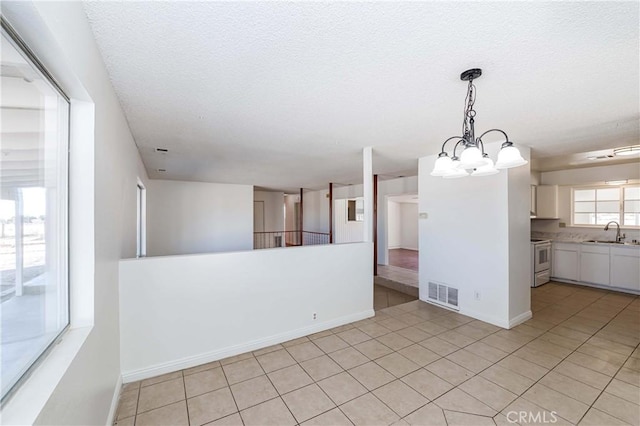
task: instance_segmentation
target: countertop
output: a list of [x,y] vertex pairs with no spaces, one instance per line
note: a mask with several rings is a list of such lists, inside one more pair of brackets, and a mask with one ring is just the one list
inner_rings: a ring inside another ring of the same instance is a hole
[[574,240],[566,239],[567,240],[559,239],[553,239],[552,242],[565,243],[582,244],[605,245],[611,246],[632,247],[640,247],[640,243],[636,243],[628,242],[618,243],[611,241],[604,241],[582,240],[583,241],[578,240]]

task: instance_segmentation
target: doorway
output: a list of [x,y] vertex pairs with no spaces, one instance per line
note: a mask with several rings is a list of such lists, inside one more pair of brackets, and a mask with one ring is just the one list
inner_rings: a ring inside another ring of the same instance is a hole
[[389,286],[406,294],[417,295],[418,285],[419,253],[418,234],[418,194],[400,194],[386,197],[385,205],[386,214],[384,232],[384,241],[378,267],[378,276],[390,284]]

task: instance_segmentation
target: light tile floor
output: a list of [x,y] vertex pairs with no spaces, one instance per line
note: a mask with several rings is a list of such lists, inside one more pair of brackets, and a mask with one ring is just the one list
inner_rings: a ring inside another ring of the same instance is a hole
[[640,299],[635,296],[555,283],[531,290],[534,318],[510,331],[418,301],[378,310],[375,317],[257,351],[142,381],[124,385],[117,415],[117,425],[293,425],[298,424],[311,425],[494,425],[543,423],[597,425],[640,424]]
[[411,270],[395,266],[389,265],[378,265],[378,275],[389,280],[399,282],[417,288],[419,285],[418,280],[419,282],[418,272]]
[[378,310],[386,308],[400,304],[406,303],[417,299],[417,297],[411,296],[393,289],[388,288],[380,285],[374,284],[374,309]]

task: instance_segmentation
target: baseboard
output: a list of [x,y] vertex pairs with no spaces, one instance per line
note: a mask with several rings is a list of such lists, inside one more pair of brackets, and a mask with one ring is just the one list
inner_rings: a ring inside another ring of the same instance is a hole
[[267,337],[267,338],[258,339],[242,344],[224,348],[206,353],[179,359],[136,370],[124,371],[122,374],[122,382],[129,383],[188,368],[263,348],[298,338],[371,317],[375,315],[374,309],[369,309],[364,311],[305,327]]
[[510,328],[508,320],[480,313],[467,309],[460,308],[459,313],[479,320],[485,322],[492,324],[505,329],[509,329]]
[[116,384],[107,420],[106,426],[111,426],[115,423],[116,413],[119,401],[120,394],[123,382],[122,376],[119,374]]
[[460,309],[459,313],[468,316],[472,317],[481,321],[489,323],[500,327],[506,329],[510,329],[526,321],[532,317],[532,313],[530,310],[523,313],[513,318],[507,320],[483,314],[473,311],[466,309]]
[[509,328],[512,328],[532,318],[532,311],[529,310],[509,320]]
[[636,295],[640,295],[640,290],[627,289],[618,287],[614,287],[606,285],[593,284],[568,280],[560,278],[552,277],[550,282],[557,282],[579,286],[583,286],[601,289]]

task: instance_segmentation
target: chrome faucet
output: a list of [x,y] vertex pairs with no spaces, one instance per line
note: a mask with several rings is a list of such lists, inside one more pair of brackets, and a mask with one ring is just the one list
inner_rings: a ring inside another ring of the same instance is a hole
[[612,223],[616,225],[617,226],[616,237],[616,242],[621,242],[625,237],[624,233],[621,237],[620,230],[620,226],[618,222],[614,221],[611,221],[605,225],[604,231],[608,231],[609,229],[609,225]]

